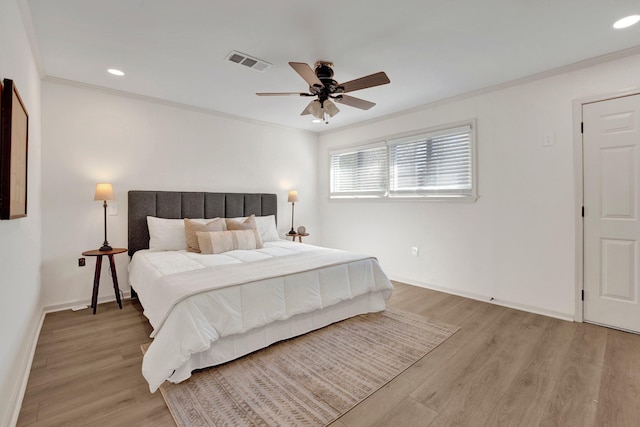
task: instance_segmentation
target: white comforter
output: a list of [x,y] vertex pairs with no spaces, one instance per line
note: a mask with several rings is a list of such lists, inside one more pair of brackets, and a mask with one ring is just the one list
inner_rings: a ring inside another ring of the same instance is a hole
[[217,255],[201,255],[183,251],[171,252],[140,251],[135,254],[130,265],[130,281],[138,295],[152,326],[154,339],[143,360],[143,373],[153,393],[166,379],[176,380],[170,376],[194,354],[208,350],[220,338],[243,333],[300,314],[312,312],[368,293],[381,292],[387,299],[393,288],[375,259],[346,252],[285,241],[267,243],[263,249],[248,251],[233,251]]

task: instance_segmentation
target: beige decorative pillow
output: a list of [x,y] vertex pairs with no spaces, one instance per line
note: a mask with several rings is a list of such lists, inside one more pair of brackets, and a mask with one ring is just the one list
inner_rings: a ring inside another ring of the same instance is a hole
[[263,248],[263,243],[258,230],[256,222],[255,215],[252,215],[241,222],[230,218],[225,219],[226,223],[227,230],[252,230],[255,232],[257,245],[257,249]]
[[233,250],[250,250],[259,248],[258,243],[259,235],[253,230],[231,230],[227,231],[207,232],[196,232],[200,249],[202,254],[217,254]]
[[199,253],[200,249],[197,235],[196,232],[205,232],[224,231],[227,229],[225,220],[221,218],[215,218],[205,223],[190,219],[185,218],[184,221],[185,234],[187,246],[187,251]]

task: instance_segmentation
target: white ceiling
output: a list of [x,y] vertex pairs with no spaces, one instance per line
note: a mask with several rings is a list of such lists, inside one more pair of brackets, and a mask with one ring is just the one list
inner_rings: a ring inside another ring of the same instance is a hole
[[[28,0],[44,75],[167,100],[261,121],[319,132],[385,115],[640,45],[640,24],[625,30],[613,30],[613,21],[631,14],[640,14],[638,0],[453,0],[347,1],[255,0],[233,1],[209,0]],[[340,105],[341,112],[325,124],[312,124],[309,116],[299,116],[310,99],[294,97],[256,97],[255,92],[306,92],[307,85],[288,65],[289,61],[313,63],[317,60],[333,61],[336,81],[342,82],[380,71],[386,71],[392,84],[351,93],[378,104],[368,112]],[[224,60],[233,49],[274,64],[267,72],[259,72]],[[114,77],[105,71],[108,67],[124,70],[126,77]]]

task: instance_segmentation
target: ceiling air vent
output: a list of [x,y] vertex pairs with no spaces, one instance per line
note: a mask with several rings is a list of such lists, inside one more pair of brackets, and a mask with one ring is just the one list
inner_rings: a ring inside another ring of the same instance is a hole
[[257,71],[263,72],[273,65],[265,61],[245,54],[237,51],[233,51],[228,54],[226,58],[228,61],[242,65]]

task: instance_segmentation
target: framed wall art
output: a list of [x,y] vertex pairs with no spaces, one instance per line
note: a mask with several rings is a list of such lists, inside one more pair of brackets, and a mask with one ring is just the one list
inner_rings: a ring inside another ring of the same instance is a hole
[[28,112],[13,81],[9,79],[4,79],[1,91],[0,132],[0,219],[15,219],[27,216],[27,165],[28,143]]

